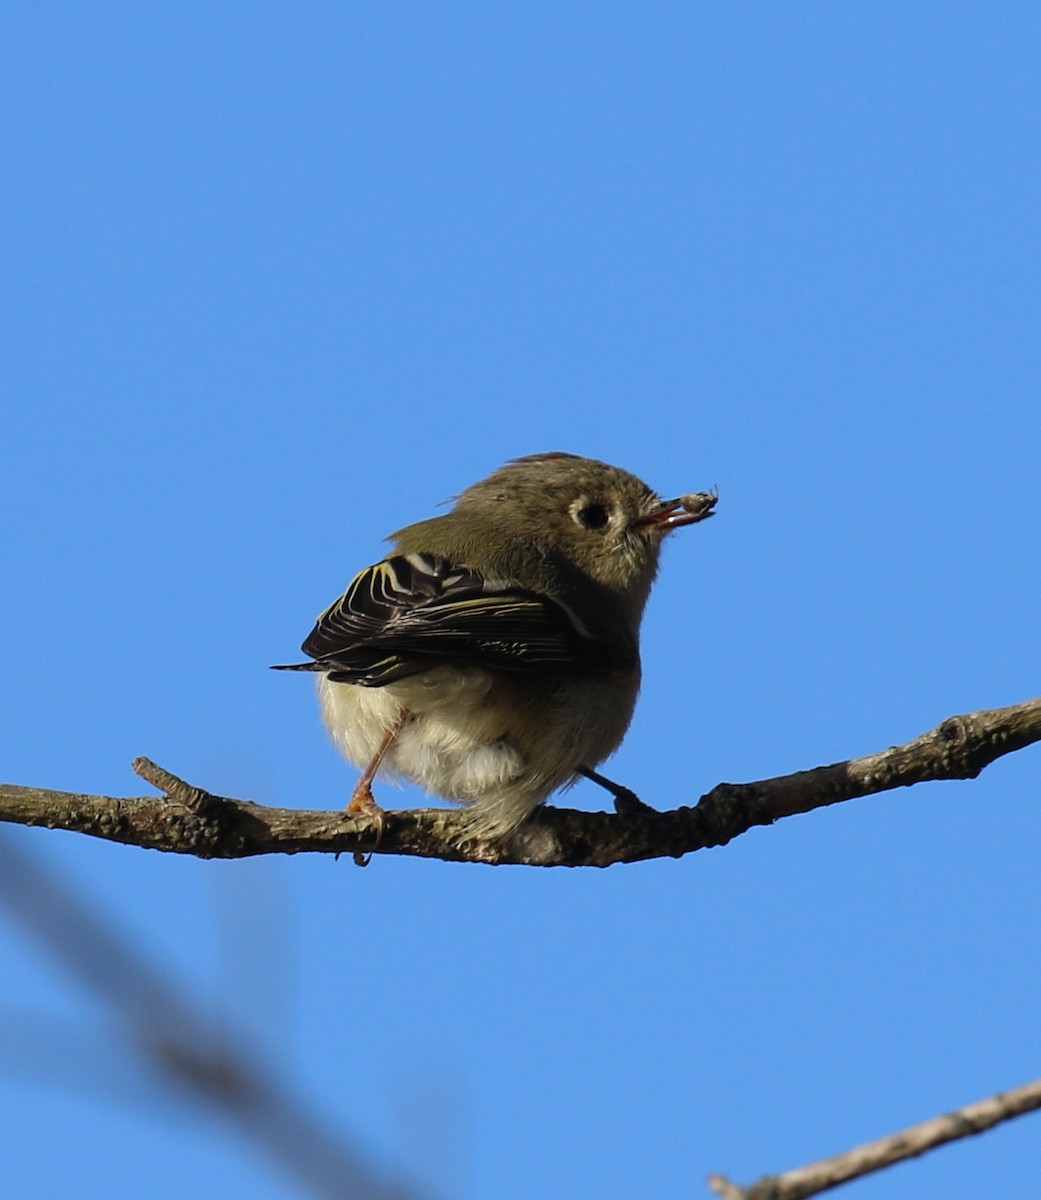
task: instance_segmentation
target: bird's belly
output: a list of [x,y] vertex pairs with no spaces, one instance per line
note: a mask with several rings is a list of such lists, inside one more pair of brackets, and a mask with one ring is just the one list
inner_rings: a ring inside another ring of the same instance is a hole
[[555,791],[575,781],[578,766],[595,767],[617,747],[628,725],[639,684],[638,668],[616,679],[522,675],[447,664],[379,688],[335,682],[319,675],[318,686],[324,717],[335,741],[346,757],[363,769],[373,762],[390,733],[395,731],[378,774],[404,778],[445,799],[469,804],[472,827],[493,835],[506,834]]
[[387,735],[401,723],[383,761],[380,775],[395,775],[416,783],[431,793],[453,801],[474,801],[519,780],[527,768],[526,756],[509,736],[509,711],[494,702],[493,674],[478,668],[439,667],[383,687],[371,688],[331,681],[321,675],[317,683],[325,720],[336,743],[350,761],[363,768],[372,761]]

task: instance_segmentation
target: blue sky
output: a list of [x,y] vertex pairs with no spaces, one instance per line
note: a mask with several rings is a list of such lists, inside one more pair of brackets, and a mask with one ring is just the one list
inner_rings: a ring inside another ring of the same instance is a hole
[[[266,670],[294,656],[316,613],[382,551],[382,539],[513,456],[558,448],[618,462],[668,494],[719,487],[718,517],[672,538],[644,627],[645,689],[631,733],[607,770],[659,807],[689,802],[721,780],[753,780],[888,747],[960,713],[1038,694],[1041,154],[1038,10],[1026,4],[617,4],[12,5],[0,23],[0,290],[4,696],[0,777],[73,791],[142,794],[128,763],[141,753],[208,789],[276,805],[339,808],[356,778],[326,741],[307,680]],[[975,782],[924,786],[794,819],[685,860],[570,873],[377,859],[366,872],[327,857],[207,864],[40,830],[5,834],[82,893],[227,1027],[243,1031],[327,1122],[434,1199],[704,1197],[710,1171],[745,1181],[818,1158],[1036,1076],[1038,1058],[1039,754],[1004,759]],[[0,920],[0,1085],[6,1189],[15,1196],[159,1197],[304,1194],[219,1121],[156,1089],[130,1062],[116,1018],[4,915]],[[1041,1153],[1037,1116],[846,1190],[850,1198],[1034,1194]],[[597,789],[583,784],[573,803],[599,807]]]

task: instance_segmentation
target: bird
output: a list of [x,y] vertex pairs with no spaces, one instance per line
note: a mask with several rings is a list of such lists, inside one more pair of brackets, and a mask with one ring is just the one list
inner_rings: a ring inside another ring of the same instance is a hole
[[594,770],[618,748],[630,724],[641,682],[639,628],[667,534],[713,515],[718,496],[713,490],[664,500],[634,474],[598,460],[558,451],[515,458],[460,494],[450,511],[392,533],[392,554],[356,575],[343,595],[321,613],[301,648],[310,661],[280,665],[274,669],[315,672],[322,715],[335,744],[363,772],[346,809],[373,817],[380,838],[385,814],[371,791],[376,775],[417,783],[429,794],[463,805],[463,829],[468,836],[503,839],[517,831],[549,796],[586,776],[608,789],[619,807],[635,795]]

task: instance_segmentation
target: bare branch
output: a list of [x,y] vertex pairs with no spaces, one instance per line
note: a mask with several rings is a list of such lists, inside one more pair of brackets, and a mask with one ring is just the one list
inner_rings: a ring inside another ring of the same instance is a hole
[[217,796],[182,781],[145,759],[137,759],[134,770],[165,792],[165,796],[124,798],[77,794],[13,785],[0,785],[0,821],[66,829],[132,845],[207,858],[236,858],[261,854],[310,852],[391,854],[488,863],[551,866],[605,866],[660,857],[679,857],[703,848],[722,845],[754,827],[847,800],[925,781],[974,778],[994,760],[1041,740],[1041,702],[1041,697],[1018,705],[953,717],[911,742],[868,756],[755,783],[717,785],[694,806],[659,812],[625,804],[620,813],[587,813],[552,807],[541,809],[508,840],[483,840],[469,835],[456,812],[426,809],[386,813],[379,847],[371,818],[363,814],[275,808]]
[[725,1200],[801,1200],[873,1172],[923,1154],[946,1143],[981,1133],[1003,1122],[1041,1108],[1041,1079],[1021,1087],[989,1098],[822,1161],[778,1175],[765,1177],[746,1187],[737,1186],[721,1175],[710,1176],[709,1187]]

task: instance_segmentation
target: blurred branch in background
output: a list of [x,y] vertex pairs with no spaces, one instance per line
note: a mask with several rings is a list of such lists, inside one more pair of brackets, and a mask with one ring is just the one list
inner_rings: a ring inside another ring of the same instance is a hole
[[119,798],[68,793],[16,785],[0,785],[0,821],[61,828],[132,845],[207,858],[239,858],[262,854],[311,852],[395,854],[455,861],[544,866],[602,866],[685,854],[726,843],[752,828],[844,801],[928,781],[972,779],[996,759],[1041,741],[1041,697],[1017,705],[953,717],[908,743],[870,755],[754,783],[717,785],[695,805],[660,813],[642,804],[619,803],[617,813],[589,813],[550,806],[540,809],[508,839],[473,837],[455,812],[430,809],[386,812],[378,824],[367,814],[268,807],[216,795],[187,783],[144,758],[133,763],[136,772],[166,794],[161,797]]
[[[128,1053],[146,1065],[163,1085],[227,1119],[256,1151],[273,1160],[285,1174],[311,1194],[331,1200],[416,1200],[417,1194],[385,1180],[340,1133],[323,1127],[303,1098],[265,1066],[263,1050],[207,1019],[202,1009],[138,949],[65,880],[7,838],[0,838],[0,899],[14,918],[57,962],[112,1010],[126,1036]],[[42,1017],[38,1028],[42,1038],[48,1023]]]
[[1041,1079],[1021,1087],[986,1099],[827,1159],[779,1175],[766,1177],[749,1186],[737,1186],[721,1175],[710,1176],[709,1185],[723,1200],[803,1200],[855,1179],[918,1156],[947,1143],[984,1132],[1001,1123],[1041,1108]]

